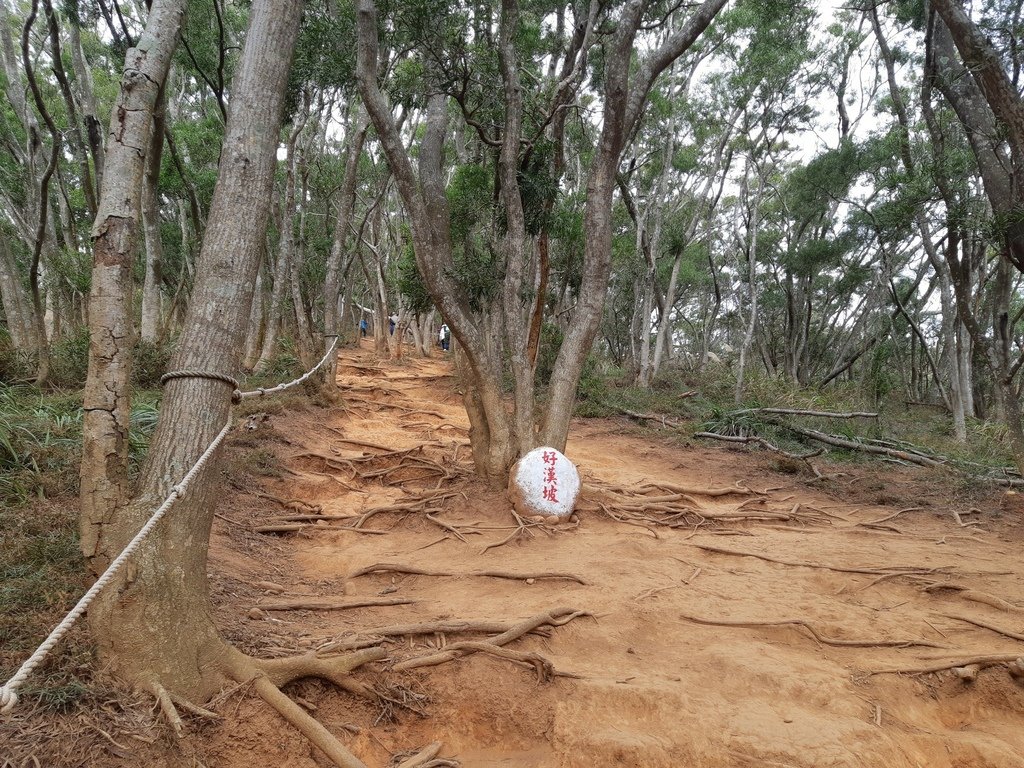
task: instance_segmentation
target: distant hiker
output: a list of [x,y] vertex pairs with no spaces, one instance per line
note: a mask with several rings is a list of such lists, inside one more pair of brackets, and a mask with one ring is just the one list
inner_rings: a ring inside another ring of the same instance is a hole
[[364,318],[360,320],[359,329],[360,327],[360,333],[362,337],[367,337],[368,327],[367,320]]
[[443,351],[447,352],[450,348],[450,330],[446,324],[442,324],[439,333],[439,342]]
[[392,314],[389,318],[389,334],[393,335],[397,324],[399,319],[397,314]]

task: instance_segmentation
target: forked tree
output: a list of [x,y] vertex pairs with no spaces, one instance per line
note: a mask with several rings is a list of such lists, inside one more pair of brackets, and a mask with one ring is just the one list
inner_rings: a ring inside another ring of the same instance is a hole
[[[659,75],[692,46],[726,1],[705,0],[673,31],[664,31],[661,40],[636,62],[637,35],[642,26],[663,24],[663,7],[648,0],[572,6],[575,28],[556,55],[543,88],[537,89],[534,79],[539,60],[521,61],[521,14],[517,0],[503,0],[497,15],[484,5],[472,5],[473,31],[495,42],[501,115],[492,130],[482,129],[460,97],[459,84],[444,68],[450,57],[446,51],[419,51],[425,74],[423,132],[417,148],[418,166],[415,170],[391,106],[379,87],[378,13],[373,0],[359,0],[357,19],[359,37],[357,74],[360,91],[395,180],[410,222],[416,262],[423,281],[463,350],[470,380],[463,400],[471,423],[471,441],[477,473],[495,482],[504,482],[511,464],[520,454],[541,443],[564,450],[578,381],[600,325],[611,270],[612,202],[620,160],[644,109],[648,93]],[[589,68],[587,56],[600,38],[603,49],[599,113],[604,117],[587,175],[587,199],[584,217],[585,244],[582,277],[569,327],[559,347],[544,407],[539,410],[534,385],[536,345],[542,319],[546,276],[546,234],[530,228],[520,180],[537,172],[535,152],[543,137],[552,148],[547,177],[558,183],[565,113],[579,92]],[[498,260],[493,271],[501,280],[493,297],[484,302],[469,294],[458,281],[445,172],[446,139],[455,102],[467,124],[496,155],[494,177],[500,224],[493,229],[492,246]],[[510,414],[501,388],[507,358],[514,382],[513,408]],[[525,94],[546,93],[524,108]]]
[[[143,161],[136,149],[147,147],[154,103],[177,37],[185,0],[155,0],[143,38],[128,54],[119,104],[114,108],[94,250],[93,334],[82,479],[82,545],[91,567],[98,573],[121,550],[228,421],[233,386],[203,375],[172,378],[167,385],[157,426],[135,496],[129,494],[126,471],[131,286],[127,269],[136,248],[139,225],[138,203]],[[89,619],[102,664],[122,680],[155,695],[171,723],[180,726],[175,704],[193,708],[233,680],[252,681],[258,693],[341,766],[362,766],[325,729],[279,691],[279,686],[297,677],[321,676],[369,697],[369,690],[343,676],[349,669],[382,654],[376,649],[343,659],[321,660],[309,657],[263,661],[246,656],[222,638],[212,620],[207,582],[207,550],[214,510],[215,468],[209,462],[174,508],[90,609]],[[298,33],[303,0],[261,0],[252,4],[248,34],[234,80],[219,173],[197,269],[196,284],[172,368],[228,376],[239,367],[260,253],[268,220],[281,119],[292,53]]]

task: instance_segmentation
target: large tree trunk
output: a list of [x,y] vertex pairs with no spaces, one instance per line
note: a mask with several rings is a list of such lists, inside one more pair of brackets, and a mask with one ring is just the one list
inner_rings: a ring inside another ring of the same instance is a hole
[[133,291],[131,269],[137,252],[140,217],[139,205],[146,156],[137,148],[150,146],[154,109],[173,56],[186,6],[185,0],[160,0],[154,3],[139,45],[127,52],[119,96],[112,112],[105,164],[107,168],[93,231],[93,264],[90,300],[90,350],[88,374],[84,392],[83,455],[81,470],[81,549],[97,574],[115,557],[122,542],[101,541],[104,526],[117,518],[128,497],[127,457],[130,410],[129,383],[134,332],[132,306]]
[[[224,141],[219,174],[197,270],[197,278],[173,368],[233,375],[238,368],[269,211],[284,92],[301,13],[301,0],[262,1],[252,4],[249,31],[232,87],[231,112]],[[116,585],[99,596],[88,617],[103,661],[118,677],[141,686],[160,686],[171,693],[201,701],[220,688],[229,676],[238,674],[240,654],[220,638],[211,618],[206,579],[208,539],[213,516],[216,469],[211,463],[195,477],[191,488],[137,553],[132,571],[118,576]],[[97,569],[125,543],[221,430],[230,415],[231,386],[207,378],[176,378],[168,381],[157,427],[134,502],[112,516],[90,499],[83,527],[91,528],[90,563]],[[121,177],[109,151],[105,176],[108,181]],[[156,0],[153,15],[164,5]],[[180,17],[181,1],[173,4]]]

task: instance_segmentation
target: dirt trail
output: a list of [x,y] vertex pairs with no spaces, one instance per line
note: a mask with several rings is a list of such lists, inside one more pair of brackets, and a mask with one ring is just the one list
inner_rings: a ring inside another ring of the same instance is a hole
[[[747,766],[1024,766],[1024,688],[1000,666],[983,669],[975,683],[965,683],[948,673],[921,676],[871,675],[872,670],[934,665],[968,656],[1022,653],[1022,642],[949,616],[958,615],[1021,633],[1020,513],[985,507],[981,526],[959,527],[951,506],[928,498],[928,475],[874,463],[830,495],[801,477],[770,472],[761,458],[715,448],[671,448],[608,419],[575,423],[567,451],[587,481],[631,487],[646,481],[721,488],[740,482],[763,494],[759,510],[814,509],[815,521],[737,523],[677,529],[628,526],[597,511],[581,511],[579,527],[568,530],[529,529],[505,545],[489,548],[515,531],[508,501],[471,477],[465,415],[446,360],[379,362],[365,349],[344,351],[338,373],[346,407],[275,415],[232,448],[235,467],[252,469],[269,436],[285,470],[234,493],[215,529],[211,567],[218,618],[229,636],[252,652],[279,655],[365,634],[372,627],[443,620],[516,621],[560,607],[590,612],[541,636],[528,635],[507,647],[541,654],[569,677],[541,683],[531,669],[484,653],[405,673],[364,670],[359,679],[390,685],[395,704],[386,712],[316,681],[290,688],[370,766],[385,766],[392,754],[438,740],[466,768],[492,766],[553,768]],[[271,765],[304,768],[327,763],[259,701],[243,697],[224,709],[229,721],[209,734],[213,765],[232,768]],[[572,573],[583,581],[373,573],[350,578],[355,571],[380,562],[459,574],[482,570]],[[248,612],[257,604],[311,598],[412,601],[340,610]],[[396,637],[392,659],[423,655],[450,643],[483,634]],[[291,533],[254,533],[253,527],[311,514],[336,515]],[[419,509],[371,513],[358,531],[345,529],[367,510],[405,504],[441,492]],[[751,496],[694,497],[705,510],[734,510]],[[803,626],[715,626],[696,622],[808,622],[820,639]],[[925,508],[867,526],[920,501]],[[279,583],[284,595],[255,588],[258,580]],[[1007,611],[981,601],[996,595],[1012,604]],[[853,644],[905,642],[905,648]],[[384,448],[407,452],[374,458]],[[897,506],[869,503],[890,498]]]

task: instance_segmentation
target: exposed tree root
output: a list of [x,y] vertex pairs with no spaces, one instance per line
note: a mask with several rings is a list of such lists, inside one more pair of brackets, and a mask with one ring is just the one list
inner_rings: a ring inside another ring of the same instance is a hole
[[913,667],[898,667],[878,669],[870,671],[870,675],[887,674],[926,674],[944,671],[976,665],[981,668],[1004,664],[1020,663],[1021,653],[1004,654],[1006,653],[964,657],[954,660],[928,665]]
[[898,576],[923,576],[945,571],[947,567],[929,568],[910,566],[872,567],[842,566],[808,561],[794,561],[784,560],[758,553],[729,549],[702,544],[690,543],[689,545],[712,553],[754,558],[780,565],[826,570],[843,573],[863,574],[881,576],[888,578],[894,578]]
[[258,694],[288,722],[295,727],[315,746],[327,755],[338,768],[368,768],[365,764],[349,751],[334,735],[285,694],[264,675],[255,677],[254,686]]
[[958,584],[950,582],[933,582],[923,587],[922,591],[930,594],[945,591],[955,592],[960,597],[966,600],[987,605],[1006,612],[1024,613],[1024,609],[999,597]]
[[[482,643],[470,641],[449,644],[440,652],[424,656],[411,658],[394,664],[392,669],[400,671],[441,664],[461,657],[469,653],[482,650],[481,645],[487,645],[487,652],[505,645],[544,625],[560,626],[578,617],[591,615],[590,613],[569,608],[559,608],[521,621],[500,634],[491,637]],[[533,665],[533,660],[522,658],[516,661],[526,661]],[[552,667],[552,674],[557,675],[562,673],[554,672]]]
[[417,575],[449,577],[487,577],[523,581],[534,579],[540,580],[547,579],[569,580],[585,585],[590,583],[575,574],[552,572],[526,573],[516,573],[504,571],[486,570],[482,571],[454,572],[429,570],[413,566],[391,563],[377,563],[356,570],[348,575],[349,579],[373,573],[399,573]]
[[732,494],[743,495],[765,495],[760,492],[748,488],[737,482],[734,487],[724,488],[710,488],[687,486],[663,482],[642,484],[638,489],[642,494],[650,489],[701,496],[718,497]]
[[[767,504],[766,492],[754,491],[739,484],[730,488],[711,488],[684,486],[670,483],[648,483],[631,487],[619,486],[591,479],[580,501],[619,522],[645,528],[653,537],[658,538],[655,526],[694,529],[708,525],[741,522],[794,522],[802,524],[831,524],[830,515],[814,507],[799,503],[787,510],[770,509],[756,506]],[[710,508],[696,497],[723,497],[731,494],[752,496],[731,509]]]
[[1003,628],[987,623],[982,620],[958,614],[942,614],[944,617],[964,622],[996,633],[1012,639],[1024,642],[1024,634]]
[[174,733],[176,737],[180,739],[184,736],[184,724],[170,695],[164,687],[159,683],[154,681],[150,686],[151,691],[155,697],[160,708],[162,714]]
[[757,628],[764,627],[794,626],[804,628],[819,644],[837,647],[892,647],[896,648],[919,647],[946,648],[947,646],[923,640],[849,640],[827,636],[822,634],[806,621],[797,619],[766,621],[718,620],[681,614],[681,618],[698,624],[716,626]]
[[392,760],[392,764],[396,768],[425,768],[429,765],[458,765],[451,761],[434,761],[442,746],[441,742],[434,742],[429,744],[413,754],[405,753],[396,756]]
[[332,734],[299,705],[281,691],[282,687],[291,681],[307,677],[321,677],[355,695],[373,700],[378,699],[373,690],[350,677],[349,673],[363,664],[384,658],[386,651],[378,647],[365,649],[343,656],[325,657],[312,653],[282,659],[260,660],[232,652],[227,671],[239,683],[251,683],[258,694],[288,722],[294,726],[313,744],[322,751],[340,768],[368,768],[357,758]]
[[268,611],[281,611],[300,610],[319,611],[342,610],[363,607],[390,606],[412,604],[418,601],[412,599],[398,598],[367,598],[365,599],[311,599],[293,600],[261,601],[256,604],[257,608]]
[[[444,636],[448,634],[464,634],[476,632],[499,634],[506,632],[514,625],[507,622],[489,621],[468,621],[454,620],[387,626],[373,629],[349,638],[332,640],[320,647],[319,652],[323,654],[334,652],[344,652],[376,645],[396,637],[409,637],[423,635]],[[549,625],[540,625],[527,634],[536,634],[547,637],[551,634]]]

